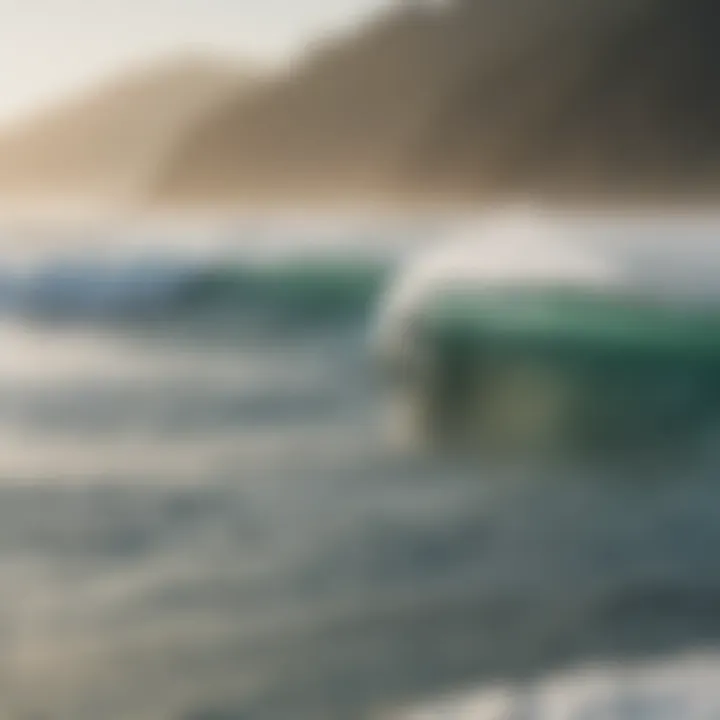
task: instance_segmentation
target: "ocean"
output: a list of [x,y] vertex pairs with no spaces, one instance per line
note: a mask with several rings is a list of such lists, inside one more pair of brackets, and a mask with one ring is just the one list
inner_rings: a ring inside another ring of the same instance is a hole
[[[388,447],[382,410],[385,388],[370,351],[375,324],[398,277],[462,222],[447,220],[303,220],[244,220],[219,228],[94,228],[74,232],[6,230],[0,285],[0,717],[15,720],[170,720],[462,719],[714,718],[720,716],[720,566],[713,552],[720,544],[720,462],[714,450],[715,415],[705,415],[702,452],[649,462],[497,460],[405,451]],[[673,234],[678,250],[658,278],[678,277],[680,259],[693,253]],[[692,287],[711,290],[718,275],[701,262]]]

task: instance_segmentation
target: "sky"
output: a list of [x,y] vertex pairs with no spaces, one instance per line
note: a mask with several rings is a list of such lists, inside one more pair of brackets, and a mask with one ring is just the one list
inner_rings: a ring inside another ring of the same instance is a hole
[[290,58],[312,39],[353,24],[392,0],[0,0],[0,122],[15,119],[130,66],[159,59],[186,49],[215,51],[265,63],[283,62]]

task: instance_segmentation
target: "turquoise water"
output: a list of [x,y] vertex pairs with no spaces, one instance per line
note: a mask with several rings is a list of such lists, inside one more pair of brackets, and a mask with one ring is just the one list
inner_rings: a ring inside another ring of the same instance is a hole
[[[303,720],[385,717],[452,691],[478,687],[483,698],[505,686],[520,712],[555,678],[572,714],[537,704],[539,718],[587,718],[573,674],[598,665],[609,717],[626,717],[611,702],[625,695],[635,661],[649,667],[642,691],[649,696],[672,689],[676,717],[703,717],[718,706],[708,662],[686,664],[685,653],[714,652],[720,638],[717,611],[720,576],[712,549],[720,542],[720,490],[711,411],[701,430],[710,438],[693,455],[608,463],[562,457],[547,464],[394,454],[387,449],[379,411],[384,391],[368,347],[369,329],[386,286],[406,261],[408,249],[391,230],[343,257],[249,258],[254,236],[238,230],[215,255],[188,254],[172,238],[151,252],[54,252],[21,264],[15,256],[0,274],[0,609],[0,714],[19,719]],[[354,234],[340,226],[339,239]]]
[[630,357],[638,355],[653,356],[657,360],[690,358],[712,362],[720,362],[720,310],[714,308],[688,308],[665,306],[640,297],[592,293],[580,291],[534,291],[521,289],[479,292],[475,294],[449,293],[433,303],[423,321],[429,332],[469,341],[524,344],[528,347],[550,347],[580,352],[585,351]]

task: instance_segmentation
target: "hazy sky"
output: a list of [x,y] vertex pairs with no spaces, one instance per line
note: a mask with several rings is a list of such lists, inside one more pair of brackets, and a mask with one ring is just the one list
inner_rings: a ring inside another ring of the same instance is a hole
[[269,60],[282,59],[301,48],[309,39],[350,23],[391,0],[0,0],[0,121],[18,115],[132,63],[139,63],[186,47],[206,48]]

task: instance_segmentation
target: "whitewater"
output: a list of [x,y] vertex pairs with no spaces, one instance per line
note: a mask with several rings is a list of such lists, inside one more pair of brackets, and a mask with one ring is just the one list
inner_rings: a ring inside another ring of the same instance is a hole
[[701,448],[673,457],[581,461],[573,457],[494,459],[398,450],[386,442],[384,357],[408,349],[407,330],[440,289],[566,284],[614,296],[640,293],[658,306],[712,313],[717,302],[720,252],[715,218],[614,219],[611,223],[514,213],[484,218],[248,220],[210,229],[120,227],[64,231],[6,229],[0,268],[0,669],[0,717],[70,720],[261,720],[478,718],[710,718],[719,716],[720,572],[713,550],[720,543],[720,464],[715,441],[719,413],[704,413]]

